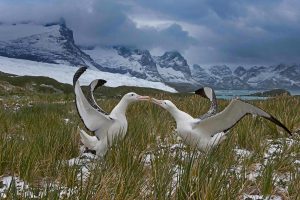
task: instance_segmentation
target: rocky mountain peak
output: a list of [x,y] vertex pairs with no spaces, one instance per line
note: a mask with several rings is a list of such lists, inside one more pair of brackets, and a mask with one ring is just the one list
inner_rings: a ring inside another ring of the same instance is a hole
[[80,50],[75,44],[72,30],[68,29],[66,25],[62,23],[53,23],[44,25],[38,24],[31,23],[27,24],[0,25],[0,31],[1,33],[1,28],[14,34],[10,35],[4,35],[4,37],[0,37],[2,41],[0,41],[0,55],[13,58],[20,58],[35,61],[51,63],[68,63],[75,66],[82,65],[92,67],[97,67],[98,65],[87,55]]
[[160,57],[166,60],[170,60],[168,61],[175,59],[176,57],[180,59],[180,60],[184,60],[183,56],[177,51],[168,51],[166,52]]
[[240,66],[238,66],[234,71],[233,73],[238,76],[240,77],[244,75],[247,71],[244,67]]
[[280,64],[274,67],[274,71],[281,71],[285,69],[286,67],[286,65],[284,64]]
[[174,67],[172,68],[179,66],[188,66],[187,62],[183,56],[177,51],[168,51],[170,52],[165,52],[159,59],[166,64],[167,64],[166,67]]
[[286,77],[293,80],[293,81],[300,82],[300,65],[294,64],[290,66],[285,66],[285,68],[281,71],[279,72],[280,76]]
[[175,51],[168,51],[170,52],[166,52],[161,56],[156,57],[156,61],[162,69],[163,68],[171,68],[177,71],[183,72],[186,77],[190,77],[191,75],[191,73],[189,65],[188,65],[186,60],[179,52]]
[[114,46],[113,48],[116,50],[119,55],[130,60],[134,60],[139,62],[142,66],[151,66],[155,67],[155,62],[150,53],[148,50],[144,50],[140,49],[127,47],[123,46]]
[[232,71],[231,70],[228,66],[224,65],[216,65],[218,66],[213,66],[208,70],[210,71],[212,75],[221,77],[230,76],[232,75]]

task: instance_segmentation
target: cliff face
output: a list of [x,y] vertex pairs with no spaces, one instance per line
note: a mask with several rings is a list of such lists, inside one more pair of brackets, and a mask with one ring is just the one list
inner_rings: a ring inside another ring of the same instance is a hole
[[0,55],[12,58],[16,58],[29,60],[50,63],[61,63],[68,64],[76,66],[81,65],[92,67],[97,67],[97,64],[86,54],[79,49],[75,44],[73,37],[73,32],[69,29],[63,24],[39,25],[30,23],[28,24],[0,25],[0,29],[5,29],[6,33],[7,32],[15,33],[11,36],[6,35],[0,38],[6,39],[0,41]]

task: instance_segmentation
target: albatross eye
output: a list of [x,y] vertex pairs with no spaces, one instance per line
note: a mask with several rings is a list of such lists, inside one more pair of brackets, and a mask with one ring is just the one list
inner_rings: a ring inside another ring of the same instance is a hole
[[134,94],[131,94],[131,96],[134,96]]

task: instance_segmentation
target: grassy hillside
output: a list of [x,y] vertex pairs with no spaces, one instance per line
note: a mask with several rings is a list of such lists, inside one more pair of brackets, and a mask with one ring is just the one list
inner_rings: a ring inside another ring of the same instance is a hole
[[[18,94],[23,92],[27,94],[32,93],[32,94],[43,93],[47,94],[48,93],[61,93],[55,90],[63,91],[61,92],[68,95],[73,93],[73,85],[61,83],[53,79],[48,77],[38,76],[18,76],[10,74],[5,73],[0,71],[0,90],[0,94]],[[100,98],[105,97],[118,97],[122,96],[126,93],[133,91],[137,93],[143,94],[144,93],[150,95],[156,94],[158,93],[162,94],[167,93],[158,89],[147,88],[143,88],[130,86],[122,86],[113,88],[105,86],[105,85],[95,91],[95,96]],[[185,96],[190,94],[184,93],[176,93],[175,96]],[[7,84],[11,85],[11,89],[5,89]],[[83,89],[86,91],[87,87],[83,85]],[[44,86],[52,86],[52,89],[49,87]],[[171,93],[168,94],[172,95]]]
[[[286,199],[300,199],[300,138],[299,133],[290,138],[283,131],[264,119],[247,116],[235,127],[230,132],[229,138],[211,152],[203,153],[182,144],[174,132],[175,122],[167,112],[149,102],[140,102],[130,106],[127,115],[129,123],[129,130],[124,140],[116,143],[103,159],[95,159],[89,154],[80,153],[80,141],[77,127],[84,127],[78,115],[73,101],[72,86],[58,83],[53,80],[42,77],[11,77],[1,74],[0,84],[4,82],[15,87],[11,91],[0,89],[0,198],[15,199],[37,198],[52,199],[185,199],[245,199],[250,195],[263,195],[267,198],[272,195]],[[98,103],[109,112],[118,102],[121,95],[129,91],[134,91],[141,94],[148,94],[158,98],[170,99],[181,109],[196,117],[206,112],[210,106],[208,101],[192,94],[172,94],[152,89],[121,87],[112,89],[104,87],[97,91]],[[269,112],[283,122],[289,128],[294,131],[300,129],[300,97],[277,97],[266,101],[256,101],[250,102]],[[51,91],[37,90],[31,83],[51,85],[65,92],[61,93]],[[220,111],[230,102],[220,100]],[[9,177],[11,184],[7,185]]]

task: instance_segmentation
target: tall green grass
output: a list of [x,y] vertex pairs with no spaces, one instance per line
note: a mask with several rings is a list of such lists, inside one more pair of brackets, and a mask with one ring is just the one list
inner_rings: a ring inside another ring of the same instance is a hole
[[[177,137],[174,133],[175,123],[171,116],[164,110],[148,102],[137,103],[130,106],[127,113],[129,128],[124,140],[116,142],[104,158],[89,162],[85,165],[90,171],[90,175],[85,178],[83,169],[81,165],[67,165],[66,161],[80,155],[79,148],[80,140],[77,130],[77,126],[84,127],[78,115],[72,100],[73,96],[52,94],[43,95],[35,94],[23,94],[16,98],[9,96],[2,96],[0,103],[0,172],[1,176],[13,175],[26,181],[30,186],[28,190],[47,199],[57,199],[61,198],[72,199],[241,199],[244,193],[258,193],[266,196],[276,194],[292,199],[299,199],[300,183],[299,170],[300,166],[293,161],[300,160],[300,135],[293,135],[294,142],[290,147],[285,141],[287,134],[265,119],[248,116],[231,129],[228,138],[218,147],[207,153],[203,153],[185,146],[173,149],[172,145],[178,143]],[[264,101],[254,101],[250,102],[269,112],[276,117],[294,131],[300,128],[300,99],[295,97],[278,97]],[[206,112],[209,107],[209,102],[195,95],[176,95],[152,92],[155,98],[170,99],[182,110],[187,112],[196,117]],[[266,140],[272,140],[272,144],[277,142],[283,146],[282,151],[266,162],[264,155],[271,145]],[[109,112],[118,102],[118,97],[108,95],[97,102]],[[247,176],[257,162],[262,165],[262,169],[255,181],[248,180]],[[26,198],[26,193],[18,194],[17,189],[12,186],[7,193],[7,199]],[[234,148],[246,149],[251,152],[250,156],[243,158],[236,155]],[[290,174],[290,181],[277,183],[275,177],[281,174]],[[23,105],[17,112],[13,109],[17,100]],[[220,111],[230,102],[219,100]],[[71,193],[67,195],[60,195],[66,188],[70,188]],[[279,191],[279,187],[287,187],[285,192]],[[149,163],[145,163],[146,156],[150,158]],[[64,119],[71,119],[67,124]],[[138,93],[148,93],[142,90]],[[122,89],[123,94],[128,91]],[[4,109],[5,105],[9,107]]]

